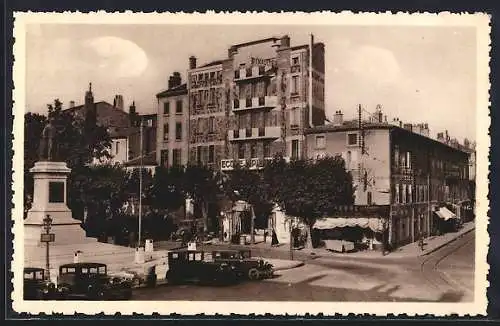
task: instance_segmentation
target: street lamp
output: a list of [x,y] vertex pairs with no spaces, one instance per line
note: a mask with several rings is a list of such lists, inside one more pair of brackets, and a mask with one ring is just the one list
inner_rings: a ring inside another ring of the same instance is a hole
[[54,241],[54,234],[50,233],[52,222],[52,218],[48,214],[45,216],[47,217],[43,219],[43,228],[45,229],[46,233],[41,235],[41,242],[45,242],[46,244],[46,263],[47,277],[50,281],[50,270],[49,247],[49,243]]

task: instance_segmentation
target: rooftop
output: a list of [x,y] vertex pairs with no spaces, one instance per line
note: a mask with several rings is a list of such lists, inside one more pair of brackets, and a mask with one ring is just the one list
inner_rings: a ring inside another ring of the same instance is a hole
[[166,97],[178,95],[187,94],[187,84],[185,83],[182,84],[165,90],[157,94],[156,95],[157,98],[161,98]]

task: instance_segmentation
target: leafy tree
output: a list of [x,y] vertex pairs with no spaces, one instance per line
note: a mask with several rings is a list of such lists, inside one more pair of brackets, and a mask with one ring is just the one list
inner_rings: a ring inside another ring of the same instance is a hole
[[150,188],[148,194],[148,198],[150,199],[150,203],[153,208],[161,210],[174,211],[178,209],[184,205],[185,196],[184,194],[183,183],[185,175],[183,167],[179,167],[175,166],[168,168],[160,166],[156,168],[155,174]]
[[335,213],[339,205],[351,205],[354,200],[354,193],[351,174],[345,170],[345,163],[341,157],[338,156],[334,157],[327,157],[316,160],[297,160],[285,165],[277,159],[268,169],[274,169],[274,172],[281,169],[281,174],[274,175],[272,182],[276,188],[274,192],[278,203],[287,215],[299,217],[308,228],[307,246],[312,249],[312,243],[311,236],[313,227],[317,219]]
[[207,167],[199,165],[188,165],[185,169],[183,192],[193,200],[195,207],[199,207],[204,223],[204,231],[208,231],[208,204],[216,202],[221,191],[220,184],[219,175],[211,169]]

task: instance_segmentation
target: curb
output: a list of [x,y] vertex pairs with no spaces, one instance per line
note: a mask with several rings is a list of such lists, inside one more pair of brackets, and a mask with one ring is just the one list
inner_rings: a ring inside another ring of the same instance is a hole
[[301,261],[300,262],[296,262],[298,263],[291,265],[293,266],[286,267],[276,268],[272,269],[275,271],[279,271],[288,270],[304,266],[305,264],[305,262]]
[[472,228],[462,233],[456,237],[448,241],[443,243],[432,249],[418,256],[421,257],[426,256],[436,251],[453,242],[461,238],[465,235],[475,230],[475,227]]

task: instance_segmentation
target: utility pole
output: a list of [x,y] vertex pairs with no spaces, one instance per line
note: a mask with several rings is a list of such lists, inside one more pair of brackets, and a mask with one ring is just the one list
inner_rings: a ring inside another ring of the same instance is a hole
[[293,233],[292,218],[291,216],[289,221],[290,239],[290,260],[294,261],[293,252]]
[[140,159],[139,180],[139,208],[138,229],[138,242],[137,247],[141,247],[141,242],[142,220],[142,181],[143,159],[143,120],[141,117],[140,124]]
[[254,245],[255,243],[255,217],[254,208],[252,204],[251,207],[251,244]]

